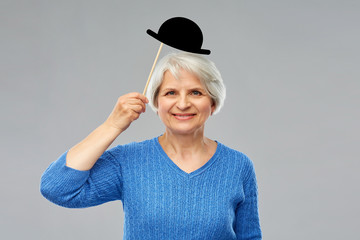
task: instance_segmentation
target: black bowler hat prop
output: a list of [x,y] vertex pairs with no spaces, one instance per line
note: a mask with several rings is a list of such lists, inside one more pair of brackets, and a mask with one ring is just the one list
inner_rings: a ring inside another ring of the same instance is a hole
[[156,33],[148,28],[147,32],[148,34],[163,43],[177,49],[193,53],[210,55],[211,51],[206,49],[201,49],[203,41],[203,36],[202,32],[200,28],[196,23],[189,19],[182,17],[174,17],[164,22],[160,27],[158,33]]
[[147,89],[150,80],[155,66],[164,43],[165,44],[177,49],[193,53],[210,55],[211,51],[206,49],[201,49],[203,41],[203,37],[202,32],[199,26],[194,22],[189,19],[182,17],[175,17],[165,21],[160,27],[158,33],[156,33],[149,29],[147,31],[148,34],[161,42],[158,52],[155,59],[151,70],[145,87],[143,93],[145,96]]

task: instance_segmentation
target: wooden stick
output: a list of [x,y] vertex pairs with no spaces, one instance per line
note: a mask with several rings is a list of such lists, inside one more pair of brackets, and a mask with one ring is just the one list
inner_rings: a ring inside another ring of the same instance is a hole
[[143,92],[143,95],[145,95],[147,90],[148,85],[150,81],[154,68],[158,59],[160,53],[163,46],[163,43],[161,43],[161,44],[158,51],[154,62],[148,78],[145,88]]

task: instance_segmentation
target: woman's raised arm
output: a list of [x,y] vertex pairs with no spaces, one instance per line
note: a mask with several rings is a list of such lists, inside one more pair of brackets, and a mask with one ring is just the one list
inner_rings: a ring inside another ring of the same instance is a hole
[[98,159],[121,133],[127,129],[134,120],[138,119],[141,113],[145,112],[146,106],[145,104],[148,103],[148,99],[143,94],[134,92],[136,93],[129,93],[118,98],[118,100],[112,112],[104,123],[102,124],[92,132],[84,139],[68,151],[66,158],[66,166],[79,170],[87,170],[91,169]]

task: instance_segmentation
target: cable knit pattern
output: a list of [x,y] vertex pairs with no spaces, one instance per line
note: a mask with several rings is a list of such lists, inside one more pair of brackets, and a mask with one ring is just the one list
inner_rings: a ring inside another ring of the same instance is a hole
[[211,159],[200,168],[190,173],[181,170],[166,154],[159,143],[158,137],[138,143],[132,143],[117,146],[105,152],[99,159],[91,170],[85,171],[76,170],[66,166],[66,152],[56,161],[51,164],[42,176],[40,190],[44,197],[58,205],[70,208],[83,208],[97,205],[110,201],[121,200],[125,214],[124,231],[124,240],[163,240],[220,239],[224,240],[237,239],[261,239],[261,232],[258,213],[256,177],[252,161],[244,154],[230,148],[218,142],[217,150]]

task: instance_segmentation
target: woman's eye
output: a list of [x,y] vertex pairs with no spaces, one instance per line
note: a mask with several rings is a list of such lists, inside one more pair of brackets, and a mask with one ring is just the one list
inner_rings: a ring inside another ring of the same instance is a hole
[[199,96],[203,94],[202,93],[198,91],[192,91],[192,94],[195,95]]
[[174,95],[176,93],[174,91],[170,91],[165,94],[166,95]]

